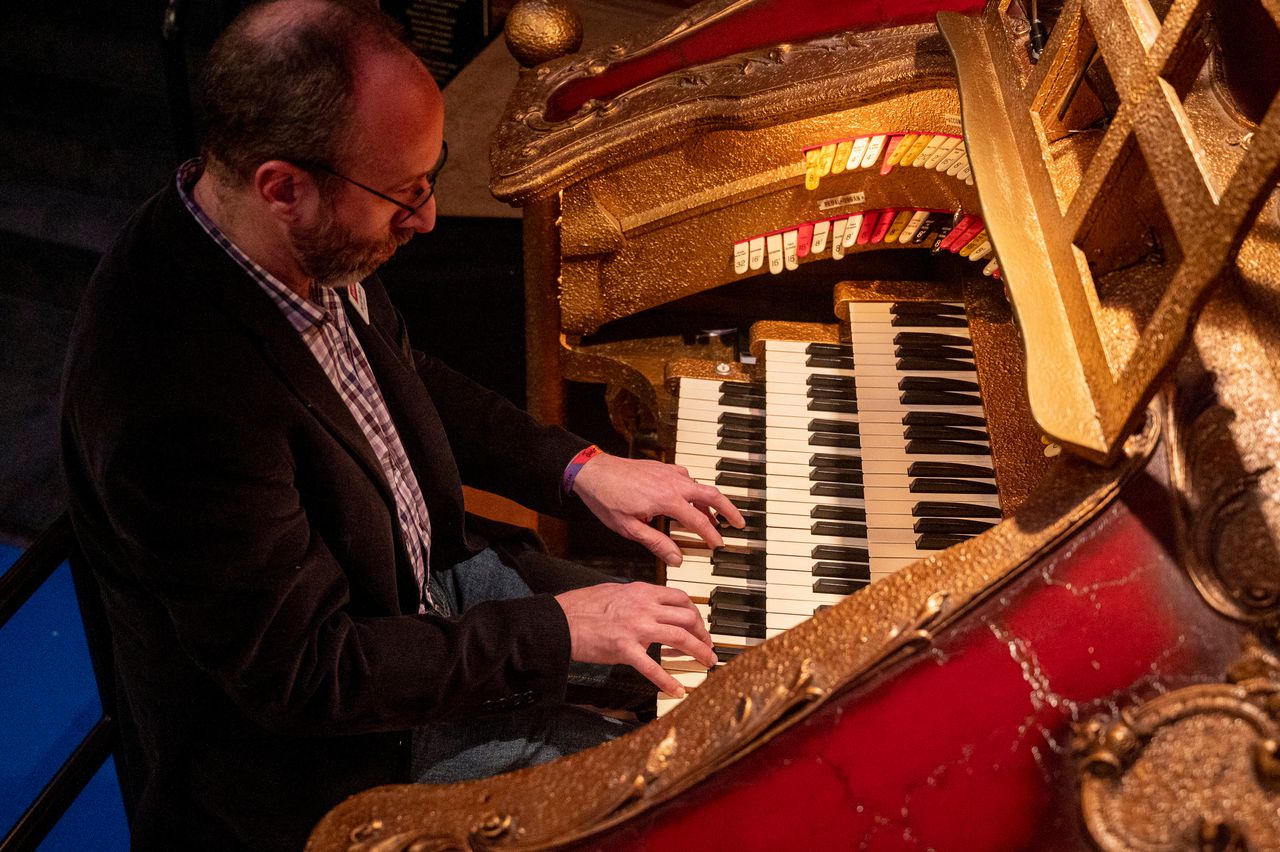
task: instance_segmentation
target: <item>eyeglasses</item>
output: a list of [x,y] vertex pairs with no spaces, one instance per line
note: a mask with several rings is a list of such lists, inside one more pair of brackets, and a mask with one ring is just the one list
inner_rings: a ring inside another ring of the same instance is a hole
[[414,205],[406,204],[388,195],[351,178],[337,171],[323,163],[297,163],[305,168],[313,168],[323,171],[394,205],[411,217],[417,214],[431,199],[434,195],[436,181],[447,160],[448,154],[447,142],[443,142],[439,161],[427,176],[428,189],[424,197]]

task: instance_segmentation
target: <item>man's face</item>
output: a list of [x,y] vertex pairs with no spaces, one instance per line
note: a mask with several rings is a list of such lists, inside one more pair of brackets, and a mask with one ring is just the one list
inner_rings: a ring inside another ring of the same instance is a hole
[[433,229],[437,212],[433,186],[443,161],[443,102],[437,87],[416,57],[406,51],[374,54],[363,62],[357,84],[350,138],[341,161],[331,164],[333,179],[324,181],[314,215],[288,230],[301,271],[323,286],[342,285],[366,277],[386,261],[415,234]]

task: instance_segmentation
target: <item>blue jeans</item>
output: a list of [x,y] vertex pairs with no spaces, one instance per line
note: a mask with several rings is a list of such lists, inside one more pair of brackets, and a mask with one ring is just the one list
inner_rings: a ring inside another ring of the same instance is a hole
[[[419,783],[444,783],[481,778],[544,763],[618,737],[633,729],[635,725],[601,715],[576,705],[526,707],[503,714],[448,721],[414,730],[412,775]],[[533,593],[523,579],[493,549],[488,549],[446,571],[433,571],[428,582],[433,604],[442,615],[457,615],[479,602],[528,596]],[[637,682],[639,677],[630,667],[571,663],[569,678],[570,685],[611,688],[642,694],[645,688]]]

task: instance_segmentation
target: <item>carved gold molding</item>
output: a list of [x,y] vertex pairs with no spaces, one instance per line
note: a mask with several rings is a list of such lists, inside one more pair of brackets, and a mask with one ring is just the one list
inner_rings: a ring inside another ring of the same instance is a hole
[[1280,661],[1250,639],[1243,658],[1227,673],[1231,683],[1186,687],[1121,712],[1118,717],[1096,717],[1077,727],[1071,750],[1080,761],[1082,810],[1093,840],[1106,852],[1177,850],[1270,850],[1280,846]]
[[[574,79],[597,75],[654,44],[655,34],[649,32],[596,51],[559,58],[522,74],[491,144],[492,192],[498,199],[523,206],[533,199],[546,197],[616,164],[634,161],[670,144],[672,139],[716,129],[768,127],[808,116],[821,115],[933,85],[954,86],[954,74],[948,53],[932,25],[916,25],[859,34],[849,33],[740,54],[681,73],[668,73],[608,101],[588,101],[573,115],[556,122],[547,118],[548,101],[554,90]],[[804,96],[795,97],[801,83]]]

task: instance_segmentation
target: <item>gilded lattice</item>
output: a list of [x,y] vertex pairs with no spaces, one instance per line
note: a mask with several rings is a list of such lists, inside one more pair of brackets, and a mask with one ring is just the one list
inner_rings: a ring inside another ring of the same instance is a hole
[[[991,4],[982,19],[940,14],[938,22],[956,58],[969,154],[987,222],[1010,291],[1027,350],[1029,395],[1036,420],[1051,437],[1098,461],[1112,460],[1186,342],[1196,312],[1214,285],[1229,274],[1239,249],[1280,176],[1280,97],[1274,97],[1241,160],[1225,175],[1209,167],[1213,153],[1203,150],[1183,102],[1205,65],[1210,47],[1203,35],[1209,0],[1175,0],[1161,18],[1145,0],[1069,0],[1054,26],[1052,37],[1038,65],[1026,64],[1017,29],[1011,25],[1007,2]],[[1142,291],[1133,340],[1118,342],[1114,325],[1103,320],[1102,290]],[[1135,216],[1165,232],[1163,242],[1136,264],[1115,237],[1118,223]],[[1073,136],[1094,120],[1099,102],[1088,83],[1106,72],[1115,108],[1102,127]],[[1054,166],[1068,154],[1082,164],[1074,175]],[[1261,0],[1270,17],[1280,26],[1280,2]]]

